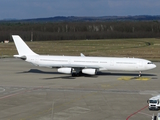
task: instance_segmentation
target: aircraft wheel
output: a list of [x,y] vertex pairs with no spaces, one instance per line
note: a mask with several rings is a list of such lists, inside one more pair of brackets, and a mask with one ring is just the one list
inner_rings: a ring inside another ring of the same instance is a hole
[[78,74],[80,76],[84,75],[83,74],[81,70]]
[[139,77],[142,77],[142,72],[140,71],[139,73]]
[[72,77],[75,77],[77,75],[74,73],[72,73]]
[[142,77],[142,75],[139,75],[139,77]]

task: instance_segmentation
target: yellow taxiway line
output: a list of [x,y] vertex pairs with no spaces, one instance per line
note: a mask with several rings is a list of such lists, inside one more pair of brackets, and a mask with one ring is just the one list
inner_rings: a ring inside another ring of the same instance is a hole
[[133,80],[146,81],[150,80],[150,78],[148,77],[134,77],[124,76],[126,77],[121,77],[117,79],[120,80],[125,80],[126,81]]

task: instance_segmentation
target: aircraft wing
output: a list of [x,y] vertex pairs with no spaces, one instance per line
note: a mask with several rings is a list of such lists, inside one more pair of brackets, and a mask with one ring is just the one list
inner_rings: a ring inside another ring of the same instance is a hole
[[89,65],[85,65],[87,66],[81,65],[73,65],[75,64],[70,65],[66,64],[67,65],[58,66],[56,65],[51,67],[54,68],[64,68],[62,67],[66,68],[64,67],[73,68],[81,68],[82,69],[87,68],[98,69],[98,71],[108,70],[106,69],[108,68],[105,68],[97,66],[93,65],[95,66]]
[[[78,65],[70,64],[72,65],[66,64],[67,65],[64,64],[61,66],[58,67],[63,67],[76,68],[88,68],[99,69],[101,67],[98,66],[93,65],[95,66],[92,65]],[[57,65],[51,67],[54,68],[56,67],[57,69]]]

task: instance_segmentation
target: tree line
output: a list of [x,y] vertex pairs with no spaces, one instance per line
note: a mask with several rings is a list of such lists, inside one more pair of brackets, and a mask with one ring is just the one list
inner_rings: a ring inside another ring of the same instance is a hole
[[23,22],[13,23],[0,23],[0,41],[7,40],[11,40],[11,36],[12,34],[16,34],[20,35],[23,39],[28,40],[29,40],[33,39],[34,41],[49,40],[75,40],[80,39],[78,40],[85,39],[109,39],[130,38],[160,38],[160,22],[156,21],[114,21],[110,22],[58,22],[28,23]]

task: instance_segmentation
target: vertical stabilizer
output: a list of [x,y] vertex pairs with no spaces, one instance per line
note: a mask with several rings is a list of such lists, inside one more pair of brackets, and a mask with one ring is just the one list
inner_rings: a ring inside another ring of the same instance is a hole
[[38,55],[32,51],[22,39],[20,36],[16,35],[12,35],[12,37],[14,41],[16,47],[19,55]]

